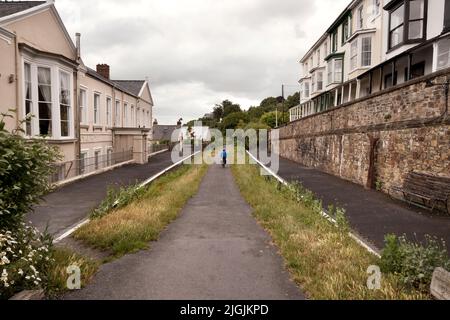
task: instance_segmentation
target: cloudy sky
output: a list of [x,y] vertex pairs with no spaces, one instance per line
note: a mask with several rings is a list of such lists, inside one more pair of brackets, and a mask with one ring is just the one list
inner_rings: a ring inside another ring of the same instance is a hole
[[298,61],[306,51],[321,35],[345,7],[350,0],[183,0],[78,0],[56,0],[56,5],[70,34],[82,33],[82,53],[84,62],[92,68],[98,63],[110,64],[112,79],[142,79],[149,77],[155,104],[154,115],[161,124],[175,123],[181,116],[186,121],[198,118],[209,112],[215,104],[227,99],[241,104],[244,109],[257,104],[266,96],[281,96],[281,84],[292,85],[287,89],[288,94],[299,90],[296,86],[300,71]]

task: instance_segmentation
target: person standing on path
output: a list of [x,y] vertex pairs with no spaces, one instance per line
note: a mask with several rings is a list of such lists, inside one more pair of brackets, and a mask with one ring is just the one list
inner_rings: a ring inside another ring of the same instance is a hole
[[228,157],[226,149],[224,148],[221,154],[222,161],[222,165],[225,169],[226,163],[227,165],[227,155]]

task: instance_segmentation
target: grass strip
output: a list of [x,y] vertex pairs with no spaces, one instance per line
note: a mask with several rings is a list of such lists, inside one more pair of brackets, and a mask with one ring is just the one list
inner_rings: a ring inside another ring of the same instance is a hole
[[54,248],[52,254],[52,259],[54,259],[46,275],[47,275],[46,297],[50,299],[56,299],[68,290],[67,282],[69,278],[68,268],[75,266],[79,268],[81,272],[80,274],[81,286],[83,287],[88,284],[99,268],[100,263],[96,261],[92,260],[74,252],[71,250],[63,248]]
[[408,289],[393,275],[383,275],[380,290],[370,290],[367,284],[369,276],[368,271],[369,266],[380,265],[380,259],[370,254],[352,239],[348,234],[348,230],[337,228],[320,215],[321,206],[317,206],[317,201],[312,205],[298,202],[288,188],[280,186],[276,181],[260,175],[259,167],[252,165],[236,165],[231,167],[236,181],[243,196],[254,209],[253,214],[258,221],[271,235],[296,283],[301,286],[310,299],[325,300],[415,300],[429,299],[428,296],[418,291]]
[[158,240],[161,231],[176,218],[189,199],[195,195],[207,170],[207,166],[185,165],[162,177],[153,183],[132,202],[124,207],[113,210],[106,215],[92,221],[78,230],[74,235],[75,239],[79,240],[95,248],[111,252],[114,258],[118,258],[126,254],[149,248],[149,242]]

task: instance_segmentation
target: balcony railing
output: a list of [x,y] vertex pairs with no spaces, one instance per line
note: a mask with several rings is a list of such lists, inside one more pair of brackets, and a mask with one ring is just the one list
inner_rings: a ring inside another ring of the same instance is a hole
[[76,159],[76,160],[60,163],[54,165],[54,174],[49,178],[52,183],[64,182],[63,181],[91,173],[129,161],[133,159],[133,150],[128,150],[122,152],[105,154],[87,158]]

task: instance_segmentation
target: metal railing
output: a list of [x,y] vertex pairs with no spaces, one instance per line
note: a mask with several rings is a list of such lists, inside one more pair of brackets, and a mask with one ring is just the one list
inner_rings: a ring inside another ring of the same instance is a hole
[[49,179],[53,183],[57,183],[83,175],[91,173],[129,161],[133,159],[133,149],[116,153],[111,153],[78,159],[71,161],[60,163],[54,165],[54,172]]
[[165,150],[170,149],[170,146],[167,144],[152,144],[149,149],[149,154],[152,154],[161,151]]

